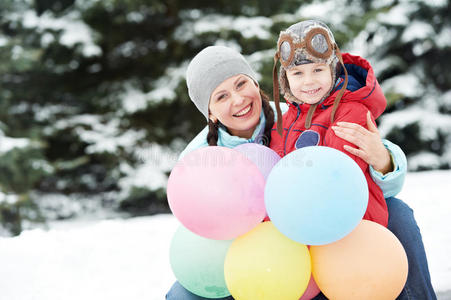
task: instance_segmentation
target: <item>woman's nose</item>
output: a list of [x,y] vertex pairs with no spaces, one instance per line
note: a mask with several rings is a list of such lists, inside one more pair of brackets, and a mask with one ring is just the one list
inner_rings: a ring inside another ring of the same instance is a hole
[[244,96],[239,93],[234,93],[232,99],[234,105],[239,105],[243,103],[244,101]]

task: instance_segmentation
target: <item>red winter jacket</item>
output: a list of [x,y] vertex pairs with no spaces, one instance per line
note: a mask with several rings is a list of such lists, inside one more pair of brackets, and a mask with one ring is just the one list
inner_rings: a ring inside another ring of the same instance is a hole
[[344,53],[343,58],[348,74],[348,85],[335,114],[334,124],[330,123],[330,116],[334,100],[343,82],[332,91],[330,96],[318,105],[312,119],[312,124],[309,129],[305,129],[305,121],[310,105],[288,103],[289,109],[283,116],[283,134],[282,138],[277,132],[275,123],[272,133],[270,148],[277,152],[281,157],[295,150],[307,146],[328,146],[344,152],[356,161],[362,170],[367,180],[369,189],[369,198],[367,210],[363,219],[374,221],[386,227],[388,222],[388,209],[381,188],[371,179],[368,163],[344,150],[343,145],[354,145],[336,136],[330,127],[340,121],[357,123],[366,128],[366,117],[368,109],[374,118],[379,117],[386,107],[386,99],[377,81],[372,68],[368,61],[360,57]]

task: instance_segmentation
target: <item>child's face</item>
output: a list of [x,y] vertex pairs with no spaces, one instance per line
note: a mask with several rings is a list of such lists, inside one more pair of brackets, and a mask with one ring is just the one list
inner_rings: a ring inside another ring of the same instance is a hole
[[313,104],[317,103],[330,91],[332,84],[332,77],[329,65],[320,63],[310,63],[308,64],[304,64],[290,68],[287,72],[287,77],[289,84],[291,93],[298,99],[303,102],[309,104]]
[[259,122],[262,106],[262,101],[258,87],[253,80],[245,75],[240,74],[229,78],[224,81],[212,92],[209,103],[210,119],[214,121],[219,120],[228,130],[233,135],[246,138],[250,138]]

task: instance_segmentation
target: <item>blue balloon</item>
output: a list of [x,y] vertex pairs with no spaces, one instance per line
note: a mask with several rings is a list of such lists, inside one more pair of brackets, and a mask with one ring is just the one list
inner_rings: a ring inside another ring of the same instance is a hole
[[360,167],[347,155],[335,149],[321,146],[311,146],[296,150],[281,159],[274,167],[268,177],[265,189],[265,202],[268,215],[276,228],[288,237],[298,242],[308,245],[323,245],[339,240],[348,234],[359,224],[367,208],[369,194],[367,181]]

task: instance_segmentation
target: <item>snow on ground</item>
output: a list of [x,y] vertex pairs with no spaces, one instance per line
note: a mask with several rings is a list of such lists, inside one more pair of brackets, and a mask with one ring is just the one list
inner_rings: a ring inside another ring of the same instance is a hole
[[[12,238],[0,238],[0,299],[16,300],[105,299],[161,300],[175,279],[170,269],[168,256],[170,240],[178,225],[174,217],[170,215],[156,215],[158,216],[134,218],[126,220],[120,219],[94,221],[80,220],[51,223],[50,230],[35,229],[23,232],[20,236]],[[415,211],[416,217],[422,232],[429,261],[433,284],[441,300],[450,299],[451,283],[451,262],[448,258],[451,251],[451,219],[449,215],[451,211],[450,187],[451,171],[435,171],[408,174],[404,188],[399,197],[409,203]]]
[[173,280],[168,260],[170,238],[177,227],[177,223],[171,215],[158,215],[160,216],[135,218],[127,220],[77,221],[59,222],[51,225],[52,230],[46,231],[39,229],[23,232],[18,238],[0,238],[0,299],[18,300],[101,299],[144,299],[148,300],[163,299],[163,294]]
[[[429,172],[408,173],[403,189],[397,197],[408,203],[414,210],[416,219],[423,236],[423,240],[428,258],[432,282],[436,291],[451,291],[451,262],[449,258],[451,251],[451,184],[451,171],[435,171]],[[451,295],[448,295],[446,299],[451,299]]]

